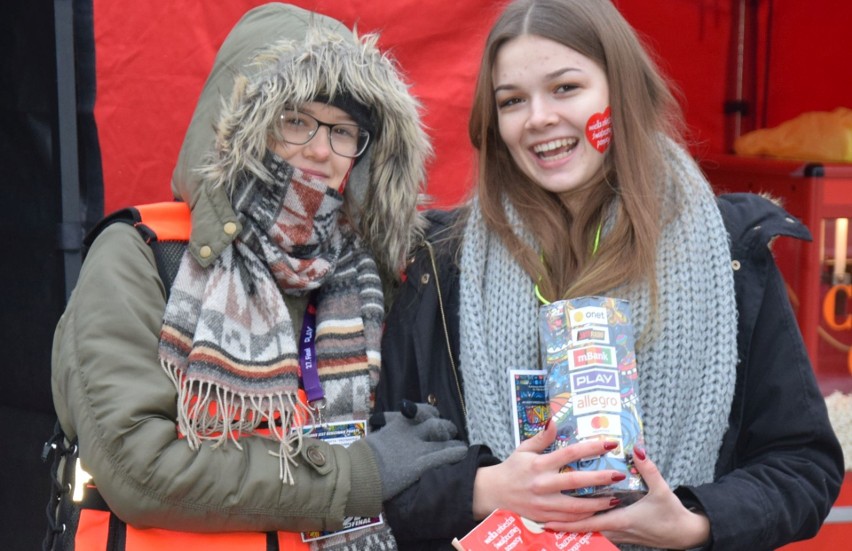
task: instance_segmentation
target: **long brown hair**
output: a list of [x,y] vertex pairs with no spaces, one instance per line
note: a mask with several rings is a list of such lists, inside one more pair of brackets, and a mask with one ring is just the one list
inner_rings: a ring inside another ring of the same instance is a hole
[[[642,45],[635,32],[608,0],[517,0],[509,4],[493,26],[487,40],[479,72],[469,126],[470,139],[478,152],[478,195],[485,223],[502,241],[548,300],[601,293],[623,284],[645,280],[650,284],[653,299],[656,293],[654,265],[657,241],[662,225],[660,205],[664,173],[663,134],[679,140],[680,112],[668,85]],[[609,86],[613,138],[605,157],[602,179],[590,187],[583,207],[571,213],[557,195],[535,184],[517,167],[499,133],[492,72],[499,49],[507,42],[522,35],[534,35],[560,43],[588,57],[604,70]],[[503,206],[504,197],[510,201],[541,249],[541,254],[522,241],[512,229]],[[591,247],[603,219],[613,219],[594,255]]]

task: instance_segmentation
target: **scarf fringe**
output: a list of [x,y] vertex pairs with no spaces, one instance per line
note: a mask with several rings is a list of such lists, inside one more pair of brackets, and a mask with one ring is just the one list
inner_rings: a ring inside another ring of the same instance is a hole
[[178,428],[192,450],[197,450],[204,441],[213,442],[211,448],[216,448],[230,441],[239,449],[243,449],[239,441],[240,436],[258,436],[257,429],[266,421],[270,439],[276,440],[279,444],[277,452],[270,450],[269,454],[279,458],[279,478],[283,483],[292,485],[295,481],[291,469],[298,465],[294,458],[301,453],[305,435],[302,426],[315,424],[319,416],[319,410],[313,406],[302,402],[296,393],[280,393],[263,396],[236,393],[211,382],[186,378],[183,369],[161,358],[161,365],[178,391],[178,409],[177,414]]

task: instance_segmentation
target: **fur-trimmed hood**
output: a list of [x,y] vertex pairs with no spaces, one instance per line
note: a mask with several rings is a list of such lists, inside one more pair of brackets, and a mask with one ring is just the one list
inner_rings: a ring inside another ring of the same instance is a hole
[[343,91],[371,109],[375,129],[365,158],[356,164],[345,191],[347,209],[386,277],[398,277],[408,252],[420,234],[423,220],[417,210],[425,180],[425,164],[432,154],[431,145],[421,123],[418,102],[409,93],[394,61],[377,49],[377,34],[358,35],[333,19],[277,2],[253,9],[239,21],[220,49],[188,130],[172,180],[174,194],[194,205],[196,197],[208,188],[221,186],[228,190],[239,174],[249,171],[267,182],[270,178],[261,162],[267,146],[268,132],[284,105],[299,105],[321,95],[332,98]]

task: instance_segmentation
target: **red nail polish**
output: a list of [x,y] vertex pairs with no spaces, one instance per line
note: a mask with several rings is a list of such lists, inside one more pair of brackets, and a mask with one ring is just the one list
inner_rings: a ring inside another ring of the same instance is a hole
[[618,472],[614,473],[613,473],[611,478],[613,482],[618,482],[623,480],[626,479],[626,475],[622,473]]
[[640,460],[640,461],[644,461],[646,458],[646,454],[644,449],[642,448],[638,447],[634,448],[634,456]]
[[617,448],[619,444],[617,443],[619,442],[611,441],[605,441],[603,445],[605,450],[613,450]]
[[546,431],[549,428],[552,421],[552,418],[548,418],[544,426],[544,430]]
[[610,506],[612,507],[616,507],[622,503],[621,499],[617,498],[612,498],[610,502]]

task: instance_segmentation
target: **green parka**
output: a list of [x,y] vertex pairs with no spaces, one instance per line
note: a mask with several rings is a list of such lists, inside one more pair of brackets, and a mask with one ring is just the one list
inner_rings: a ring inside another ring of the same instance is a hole
[[[158,340],[168,293],[158,275],[153,252],[129,224],[112,224],[99,235],[88,252],[77,285],[56,330],[53,350],[52,383],[54,403],[63,430],[69,438],[78,438],[80,460],[111,509],[129,525],[189,531],[273,531],[331,530],[340,528],[345,516],[376,516],[381,510],[381,483],[374,457],[363,441],[346,448],[311,439],[302,449],[292,486],[279,480],[278,442],[257,437],[241,439],[242,450],[230,443],[214,449],[205,444],[196,452],[176,435],[177,392],[158,360]],[[376,65],[367,69],[387,75],[388,88],[374,89],[347,76],[354,71],[344,66],[324,77],[338,79],[366,105],[377,106],[378,136],[352,175],[346,201],[355,201],[364,218],[359,221],[362,235],[387,273],[396,268],[418,231],[418,216],[394,217],[388,213],[414,210],[430,148],[419,122],[416,102],[407,93],[388,59],[373,55]],[[192,213],[191,253],[202,266],[208,266],[241,231],[224,186],[201,186],[193,170],[214,144],[213,123],[228,115],[222,95],[233,86],[234,76],[257,49],[281,38],[302,38],[309,26],[330,27],[362,53],[374,50],[374,43],[366,44],[334,20],[282,4],[268,4],[246,13],[225,41],[198,104],[171,183],[176,196],[189,202]],[[294,63],[290,79],[305,78]]]

